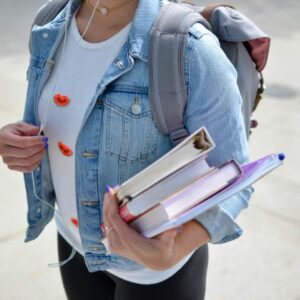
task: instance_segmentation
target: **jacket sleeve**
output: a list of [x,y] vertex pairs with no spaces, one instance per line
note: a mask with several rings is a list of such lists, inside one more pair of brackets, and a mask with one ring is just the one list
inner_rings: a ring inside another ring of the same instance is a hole
[[[208,155],[208,164],[217,166],[229,160],[234,159],[240,163],[244,163],[248,161],[248,148],[243,119],[241,111],[242,101],[237,84],[237,75],[236,71],[223,52],[220,48],[218,40],[209,32],[203,29],[202,32],[197,31],[195,36],[191,36],[188,43],[186,52],[185,73],[188,89],[188,100],[185,113],[185,125],[190,133],[200,127],[205,126],[210,134],[216,145],[215,149]],[[236,223],[235,219],[243,209],[247,207],[250,196],[253,191],[251,187],[242,191],[219,205],[196,217],[195,220],[204,226],[209,233],[211,238],[211,243],[222,243],[238,238],[242,233],[242,228]]]

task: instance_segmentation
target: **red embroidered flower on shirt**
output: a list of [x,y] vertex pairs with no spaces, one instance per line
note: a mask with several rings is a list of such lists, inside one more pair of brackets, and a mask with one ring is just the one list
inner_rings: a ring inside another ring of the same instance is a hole
[[54,97],[54,103],[55,101],[56,105],[61,106],[63,106],[63,107],[68,105],[70,102],[70,98],[67,96],[59,94],[56,94]]
[[73,225],[77,228],[79,227],[79,224],[78,219],[74,218],[72,218],[70,219]]
[[64,156],[68,156],[68,157],[73,155],[73,151],[67,146],[63,143],[62,142],[58,142],[58,146],[60,150]]

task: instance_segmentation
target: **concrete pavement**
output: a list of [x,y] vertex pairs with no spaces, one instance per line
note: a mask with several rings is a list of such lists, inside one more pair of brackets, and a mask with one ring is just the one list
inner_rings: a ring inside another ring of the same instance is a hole
[[[269,89],[255,116],[260,124],[250,140],[251,155],[253,159],[272,152],[286,151],[287,157],[285,165],[254,186],[256,191],[247,210],[239,216],[239,222],[244,230],[244,235],[236,241],[222,245],[210,245],[210,263],[208,277],[207,300],[263,300],[267,299],[278,300],[300,300],[300,178],[299,174],[300,166],[299,158],[300,142],[300,81],[299,77],[300,65],[299,55],[300,49],[300,1],[286,0],[284,6],[280,0],[250,1],[230,1],[253,19],[267,32],[272,36],[272,50],[265,76]],[[39,239],[27,244],[23,243],[26,227],[26,208],[25,193],[21,175],[10,171],[0,163],[0,300],[39,300],[66,299],[59,276],[59,270],[48,268],[47,263],[57,262],[55,226],[53,222],[48,226]],[[0,126],[21,118],[26,90],[25,74],[28,60],[27,49],[28,29],[35,11],[42,1],[34,0],[18,1],[0,1]],[[203,5],[211,1],[200,1]]]

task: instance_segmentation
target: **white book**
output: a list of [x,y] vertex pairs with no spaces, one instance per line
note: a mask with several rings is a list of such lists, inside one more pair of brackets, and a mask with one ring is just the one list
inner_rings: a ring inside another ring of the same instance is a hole
[[213,142],[206,129],[202,127],[189,136],[183,141],[159,159],[149,166],[128,180],[121,184],[118,190],[117,196],[119,200],[119,205],[123,205],[134,198],[141,193],[149,188],[193,161],[198,159],[202,156],[204,156],[215,147]]

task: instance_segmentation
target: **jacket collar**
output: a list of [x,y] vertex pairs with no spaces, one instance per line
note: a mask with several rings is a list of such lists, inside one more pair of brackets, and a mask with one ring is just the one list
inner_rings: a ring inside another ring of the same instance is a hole
[[[128,41],[129,47],[130,56],[138,58],[146,62],[148,58],[149,36],[152,25],[155,18],[160,9],[164,4],[168,2],[167,0],[139,0],[138,6],[134,17],[129,35]],[[81,2],[80,0],[70,0],[66,7],[63,10],[51,23],[56,26],[51,27],[57,29],[58,27],[62,28],[69,23],[72,17],[79,7]]]

